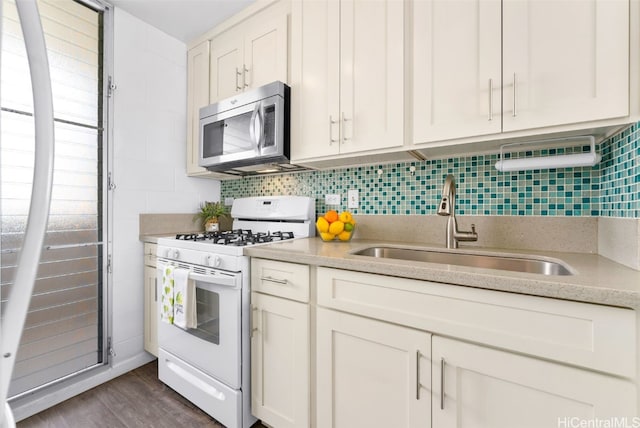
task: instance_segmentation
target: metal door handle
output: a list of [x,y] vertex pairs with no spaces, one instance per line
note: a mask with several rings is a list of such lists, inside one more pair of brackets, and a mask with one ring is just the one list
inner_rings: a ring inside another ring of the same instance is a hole
[[236,76],[235,74],[235,80],[236,92],[243,90],[241,86],[239,86],[239,77],[242,73],[239,70],[237,66],[235,69]]
[[444,390],[445,384],[445,359],[441,357],[441,369],[440,390],[440,409],[444,411],[444,400],[445,394]]
[[[345,124],[346,122],[352,120],[347,118],[346,119],[344,112],[341,113],[342,129],[342,139],[343,143],[352,138],[346,138],[346,128]],[[352,133],[353,135],[353,131],[352,129]]]
[[515,72],[514,71],[513,78],[513,109],[512,116],[515,117],[517,116],[517,76]]
[[493,120],[493,102],[492,98],[493,92],[493,87],[492,80],[493,79],[489,78],[489,111],[488,120],[491,121]]
[[330,116],[329,114],[329,144],[331,145],[336,142],[339,142],[339,140],[336,140],[332,138],[332,125],[337,123],[337,121],[334,121],[331,114]]
[[416,400],[420,400],[420,390],[421,386],[420,381],[420,360],[421,354],[419,350],[417,350],[416,353]]
[[284,285],[288,284],[288,280],[286,279],[282,280],[269,277],[261,277],[260,279],[263,281],[265,281],[280,284]]
[[248,74],[250,70],[243,64],[243,88],[247,88],[251,85],[248,83],[247,82],[247,74]]
[[249,125],[250,140],[256,145],[256,150],[259,150],[260,146],[260,140],[262,132],[258,135],[256,135],[255,124],[260,112],[261,108],[261,102],[257,102],[255,107],[250,120]]

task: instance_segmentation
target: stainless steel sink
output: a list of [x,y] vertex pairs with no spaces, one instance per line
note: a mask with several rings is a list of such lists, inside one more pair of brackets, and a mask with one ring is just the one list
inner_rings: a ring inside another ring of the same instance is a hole
[[573,275],[571,268],[559,260],[555,261],[547,259],[526,257],[493,255],[455,252],[448,252],[433,250],[390,247],[369,247],[352,253],[353,255],[423,262],[444,264],[511,271],[547,275]]

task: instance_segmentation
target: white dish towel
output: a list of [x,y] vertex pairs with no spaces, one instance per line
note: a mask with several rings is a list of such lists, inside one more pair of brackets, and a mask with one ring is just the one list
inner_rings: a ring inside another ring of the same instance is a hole
[[196,292],[195,287],[195,282],[189,278],[189,269],[173,268],[173,292],[174,296],[173,309],[173,324],[184,329],[191,329],[197,327]]

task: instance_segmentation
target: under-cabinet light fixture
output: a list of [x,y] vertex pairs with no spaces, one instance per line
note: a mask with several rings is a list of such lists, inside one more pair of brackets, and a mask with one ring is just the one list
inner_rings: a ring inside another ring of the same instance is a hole
[[586,153],[582,153],[536,157],[509,159],[504,159],[504,148],[508,146],[519,145],[524,143],[518,143],[506,144],[500,147],[500,156],[498,161],[496,162],[495,167],[498,171],[518,171],[529,170],[552,169],[574,167],[594,166],[599,163],[602,156],[595,151],[595,138],[592,136],[581,137],[573,137],[554,140],[550,140],[531,142],[536,144],[564,141],[589,139],[591,148],[590,152]]

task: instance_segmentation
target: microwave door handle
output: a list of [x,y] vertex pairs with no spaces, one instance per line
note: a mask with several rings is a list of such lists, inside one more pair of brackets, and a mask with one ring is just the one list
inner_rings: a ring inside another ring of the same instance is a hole
[[260,135],[256,135],[255,124],[261,108],[261,102],[257,102],[255,107],[250,120],[249,125],[250,140],[256,145],[256,151],[259,151],[260,141]]
[[260,103],[260,106],[258,114],[256,118],[258,122],[259,136],[258,134],[257,147],[259,151],[264,142],[265,131],[264,128],[264,115],[262,107],[262,103]]

